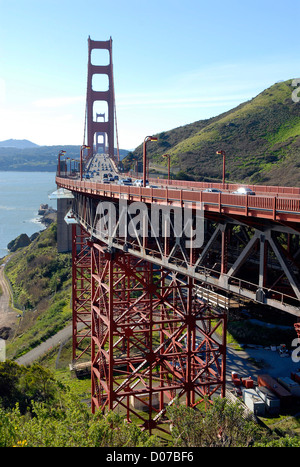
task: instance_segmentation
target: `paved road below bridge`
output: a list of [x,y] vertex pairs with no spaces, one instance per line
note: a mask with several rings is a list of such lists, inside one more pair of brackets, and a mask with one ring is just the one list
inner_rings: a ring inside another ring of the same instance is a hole
[[11,294],[9,286],[5,278],[4,271],[4,265],[0,265],[0,285],[2,293],[0,296],[0,332],[3,327],[13,329],[16,327],[18,320],[18,312],[14,310],[10,307]]
[[52,348],[57,346],[66,341],[72,337],[72,325],[69,325],[47,340],[38,346],[17,359],[16,358],[16,362],[21,365],[29,365],[33,363],[45,354]]

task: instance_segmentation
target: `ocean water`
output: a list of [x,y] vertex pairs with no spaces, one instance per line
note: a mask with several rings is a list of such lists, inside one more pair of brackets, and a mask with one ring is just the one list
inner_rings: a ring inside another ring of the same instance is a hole
[[25,233],[29,236],[46,228],[40,222],[40,216],[38,216],[38,210],[41,204],[47,204],[56,210],[57,204],[56,200],[51,200],[47,197],[57,188],[55,182],[55,172],[8,172],[0,171],[0,258],[8,254],[7,244],[21,234]]

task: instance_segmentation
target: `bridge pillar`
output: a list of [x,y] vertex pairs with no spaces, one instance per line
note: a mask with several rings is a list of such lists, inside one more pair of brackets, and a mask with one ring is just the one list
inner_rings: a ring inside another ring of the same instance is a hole
[[65,217],[68,212],[72,206],[72,199],[64,198],[58,198],[57,201],[57,249],[59,253],[64,253],[72,251],[72,226],[67,224],[65,221]]

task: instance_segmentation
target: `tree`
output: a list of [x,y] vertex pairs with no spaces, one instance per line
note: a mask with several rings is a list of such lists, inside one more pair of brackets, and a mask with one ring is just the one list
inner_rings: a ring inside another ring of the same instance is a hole
[[256,425],[250,420],[244,417],[244,409],[239,403],[233,404],[229,403],[226,398],[216,398],[213,403],[205,410],[194,409],[180,405],[177,403],[167,409],[172,425],[172,440],[174,446],[195,447],[229,447],[250,446],[254,442],[258,429]]
[[0,403],[4,409],[8,408],[13,409],[18,404],[21,412],[25,413],[28,408],[30,409],[33,401],[44,402],[49,402],[54,399],[58,388],[58,384],[53,377],[50,371],[40,365],[36,364],[29,367],[23,366],[9,360],[0,363]]

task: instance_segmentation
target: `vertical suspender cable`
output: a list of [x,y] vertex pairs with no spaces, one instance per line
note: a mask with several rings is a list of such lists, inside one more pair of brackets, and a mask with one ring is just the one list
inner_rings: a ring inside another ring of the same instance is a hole
[[118,134],[117,121],[117,117],[115,101],[115,94],[114,81],[113,70],[113,66],[111,67],[112,71],[112,75],[113,93],[114,110],[115,118],[116,133],[117,151],[117,161],[120,162],[119,147]]

